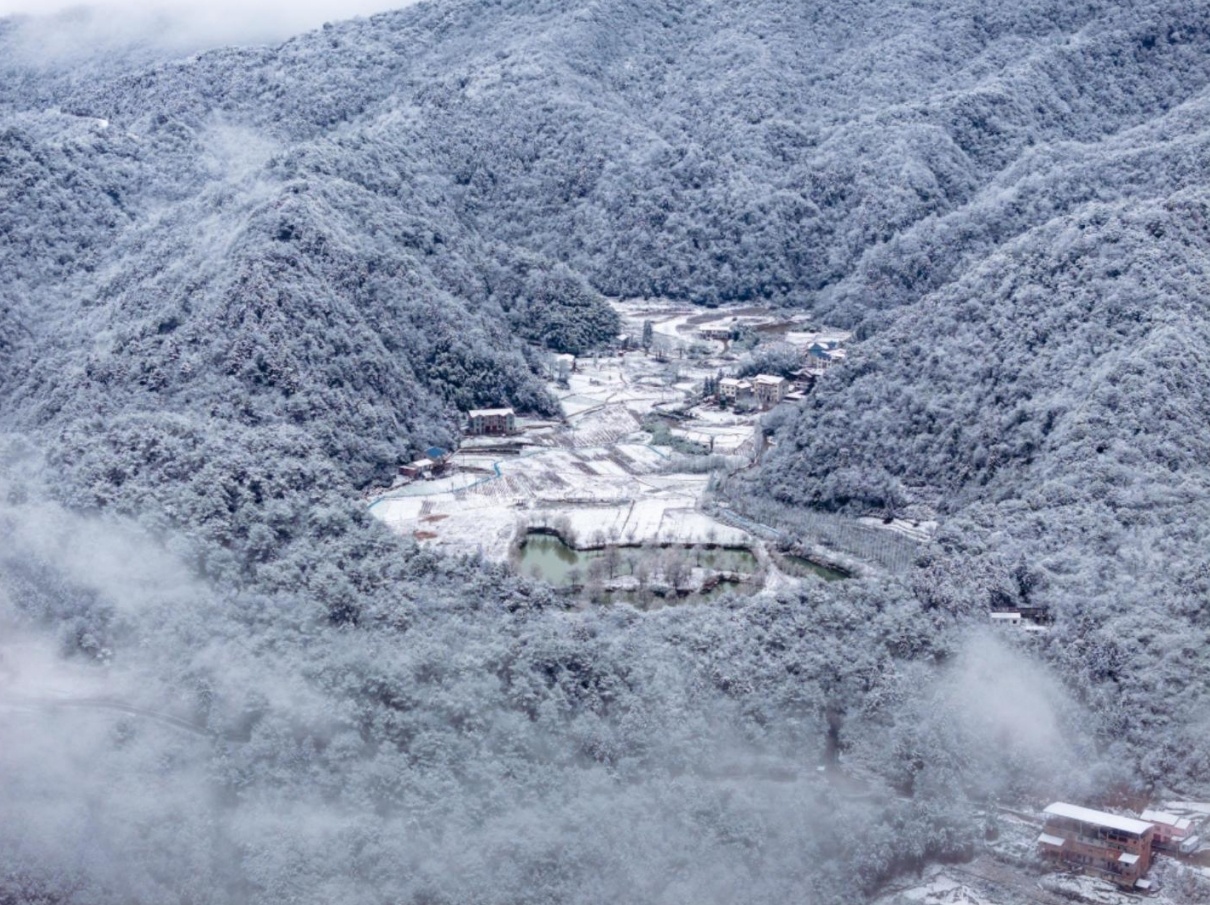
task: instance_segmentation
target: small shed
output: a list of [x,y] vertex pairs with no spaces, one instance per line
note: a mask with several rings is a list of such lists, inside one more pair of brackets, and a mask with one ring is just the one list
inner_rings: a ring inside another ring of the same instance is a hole
[[714,324],[708,324],[700,327],[697,332],[702,339],[710,340],[725,341],[730,339],[734,328],[728,325]]
[[1165,812],[1147,809],[1140,816],[1141,820],[1151,823],[1155,828],[1154,844],[1159,847],[1170,849],[1179,849],[1181,843],[1191,836],[1194,828],[1192,820]]
[[400,467],[400,474],[404,477],[413,479],[431,476],[436,464],[432,459],[424,458]]

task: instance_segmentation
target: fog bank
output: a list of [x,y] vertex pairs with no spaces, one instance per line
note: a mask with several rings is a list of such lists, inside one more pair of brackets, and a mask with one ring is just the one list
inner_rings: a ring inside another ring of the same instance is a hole
[[0,16],[20,16],[17,33],[25,62],[49,64],[76,57],[113,53],[134,46],[149,46],[175,53],[190,53],[223,46],[276,43],[331,22],[379,13],[410,5],[414,0],[250,0],[216,0],[203,4],[188,0],[109,0],[96,4],[83,4],[69,0],[0,0]]

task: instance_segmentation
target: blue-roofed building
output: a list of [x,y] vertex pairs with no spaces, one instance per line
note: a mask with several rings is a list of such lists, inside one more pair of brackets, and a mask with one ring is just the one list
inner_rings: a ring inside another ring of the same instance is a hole
[[830,357],[829,353],[836,347],[836,343],[826,342],[822,342],[816,341],[811,344],[808,349],[809,354],[817,358],[826,359]]

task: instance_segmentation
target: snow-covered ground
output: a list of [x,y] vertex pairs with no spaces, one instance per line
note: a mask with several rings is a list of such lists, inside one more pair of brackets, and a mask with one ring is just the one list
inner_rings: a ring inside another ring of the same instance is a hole
[[[1121,891],[1105,879],[1045,865],[1033,857],[1042,820],[1040,814],[1032,819],[1025,813],[999,807],[993,817],[999,836],[983,848],[970,863],[959,865],[931,865],[918,880],[903,880],[894,884],[877,899],[874,905],[1069,905],[1076,902],[1086,905],[1137,905],[1140,901],[1156,905],[1186,905],[1202,899],[1190,898],[1191,879],[1196,878],[1210,890],[1210,869],[1183,862],[1166,853],[1156,853],[1147,877],[1155,882],[1152,893],[1145,896]],[[1155,809],[1196,818],[1210,816],[1210,802],[1156,802]]]
[[923,543],[931,540],[940,524],[933,520],[926,520],[922,521],[897,518],[887,522],[880,518],[872,517],[858,517],[858,523],[881,529],[893,531]]
[[[372,503],[372,513],[391,527],[449,553],[479,552],[500,562],[508,558],[511,541],[527,527],[559,524],[570,528],[577,545],[662,543],[748,546],[754,541],[746,532],[714,520],[699,510],[709,475],[671,472],[672,448],[652,445],[652,436],[639,427],[647,414],[681,406],[700,383],[717,372],[720,363],[712,357],[695,361],[681,357],[694,329],[687,325],[695,310],[632,303],[621,306],[631,332],[641,333],[643,320],[653,320],[653,330],[671,343],[665,362],[641,351],[579,358],[566,387],[552,385],[566,420],[564,424],[520,421],[516,456],[483,449],[484,442],[466,444],[453,458],[454,473],[446,478],[412,483],[387,492]],[[692,420],[677,423],[671,433],[725,455],[751,455],[755,417],[701,409]]]
[[370,503],[373,514],[397,531],[450,554],[477,552],[493,560],[506,561],[513,541],[529,527],[556,527],[579,547],[619,544],[706,544],[759,547],[759,540],[742,529],[725,524],[700,511],[709,475],[675,470],[685,459],[668,446],[654,445],[652,434],[640,429],[646,416],[661,415],[672,439],[689,442],[741,465],[754,454],[758,414],[739,414],[706,404],[683,410],[705,380],[736,364],[727,342],[701,339],[701,326],[740,323],[763,330],[792,329],[804,319],[753,307],[707,311],[689,306],[652,301],[616,301],[626,333],[638,338],[649,320],[659,348],[579,357],[565,385],[551,384],[565,419],[556,422],[519,418],[517,435],[510,438],[468,439],[453,457],[451,476],[393,488]]
[[995,901],[979,890],[968,880],[964,881],[948,873],[940,866],[934,866],[926,869],[920,883],[879,899],[876,905],[945,905],[1004,905]]

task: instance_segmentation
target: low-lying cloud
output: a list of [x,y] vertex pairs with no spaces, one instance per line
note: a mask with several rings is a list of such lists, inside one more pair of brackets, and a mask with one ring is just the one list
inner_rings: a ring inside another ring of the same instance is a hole
[[0,0],[0,16],[23,16],[19,30],[29,54],[49,62],[86,51],[105,53],[134,44],[149,44],[179,52],[194,52],[214,47],[278,42],[331,22],[388,11],[410,5],[416,0],[191,0],[106,0],[100,3],[82,3],[77,0]]

